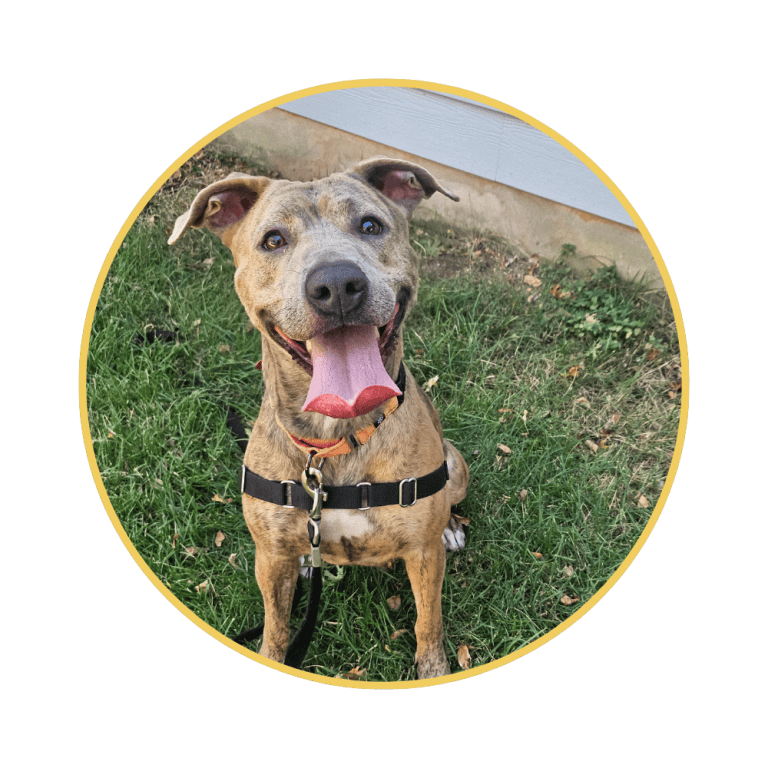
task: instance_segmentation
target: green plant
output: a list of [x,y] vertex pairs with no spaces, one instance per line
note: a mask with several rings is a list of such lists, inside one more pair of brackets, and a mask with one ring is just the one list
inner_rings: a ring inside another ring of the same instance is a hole
[[[550,329],[587,340],[590,345],[589,354],[593,359],[597,354],[620,349],[650,327],[658,309],[639,297],[637,289],[619,278],[615,265],[603,267],[587,278],[579,279],[573,278],[572,271],[559,262],[541,265],[541,275],[547,286],[538,305]],[[562,248],[562,254],[573,254],[575,248],[566,244]]]

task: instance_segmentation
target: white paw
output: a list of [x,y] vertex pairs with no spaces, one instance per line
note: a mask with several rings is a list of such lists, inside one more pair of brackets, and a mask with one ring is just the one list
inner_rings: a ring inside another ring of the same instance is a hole
[[449,524],[443,532],[442,539],[445,548],[448,552],[460,550],[465,547],[466,537],[462,526],[452,514]]

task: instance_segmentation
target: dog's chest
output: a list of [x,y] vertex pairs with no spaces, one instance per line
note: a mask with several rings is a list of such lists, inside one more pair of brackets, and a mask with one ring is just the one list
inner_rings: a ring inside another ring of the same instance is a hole
[[393,540],[371,518],[368,513],[357,510],[339,509],[325,509],[322,514],[321,527],[321,549],[324,559],[335,564],[379,565],[388,561],[394,556]]

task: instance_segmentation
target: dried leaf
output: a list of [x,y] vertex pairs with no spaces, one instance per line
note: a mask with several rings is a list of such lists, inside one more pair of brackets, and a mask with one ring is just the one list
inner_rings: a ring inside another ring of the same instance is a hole
[[509,413],[513,410],[509,408],[501,408],[497,410],[500,413]]
[[392,611],[396,611],[400,609],[401,605],[401,598],[398,594],[394,596],[390,597],[386,601],[389,607]]
[[543,555],[541,553],[537,552],[533,552],[532,554],[535,558],[539,560],[543,559]]
[[195,547],[193,546],[189,546],[191,547],[184,547],[185,555],[191,557],[195,557],[198,553],[199,550]]
[[652,361],[659,357],[660,353],[659,349],[653,348],[647,353],[646,358],[648,361]]
[[596,315],[587,313],[585,316],[585,321],[587,325],[591,325],[598,321]]
[[225,499],[216,494],[211,500],[215,502],[224,503],[231,503],[234,499],[230,498]]
[[577,378],[582,370],[582,366],[573,366],[567,370],[567,377]]
[[436,375],[429,379],[426,383],[424,387],[425,391],[429,392],[438,382],[439,377],[440,376]]
[[637,502],[640,507],[644,508],[648,508],[650,505],[649,501],[648,501],[644,495],[640,495]]
[[229,564],[233,567],[236,568],[238,567],[235,562],[236,557],[236,553],[232,553],[229,557],[228,560]]
[[576,596],[570,597],[564,594],[559,601],[564,605],[569,606],[579,602],[580,598]]
[[574,570],[573,566],[569,565],[564,568],[563,573],[566,578],[571,577],[574,571]]
[[208,580],[205,580],[205,581],[195,587],[195,590],[199,593],[205,593],[207,592],[209,587],[208,582]]
[[522,489],[519,494],[519,497],[521,501],[525,501],[526,498],[528,494],[528,490],[526,489]]
[[535,288],[541,286],[542,282],[539,278],[531,274],[526,274],[523,279],[523,282],[528,285]]
[[457,655],[459,664],[464,670],[468,670],[472,666],[472,662],[468,646],[465,644],[460,644],[457,650]]
[[409,630],[403,629],[399,629],[395,631],[390,635],[390,639],[394,640],[401,636],[401,635],[406,633]]
[[177,539],[179,538],[179,534],[177,533],[175,533],[172,539],[172,548],[176,549],[175,548]]
[[583,405],[587,408],[591,408],[591,405],[587,398],[582,396],[575,400],[574,403]]
[[364,677],[367,671],[367,668],[360,669],[359,666],[356,666],[349,671],[341,674],[336,677],[354,680],[360,679]]
[[585,441],[585,445],[595,454],[598,450],[598,445],[593,441],[589,439]]
[[503,444],[498,444],[498,448],[502,453],[506,455],[510,455],[512,453],[512,449],[507,446]]
[[215,537],[215,546],[219,548],[222,544],[222,542],[226,539],[226,535],[222,533],[224,532],[218,531]]

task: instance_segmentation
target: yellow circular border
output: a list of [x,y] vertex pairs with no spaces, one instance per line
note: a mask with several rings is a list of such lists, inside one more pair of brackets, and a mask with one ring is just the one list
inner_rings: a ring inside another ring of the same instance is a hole
[[[393,689],[425,687],[464,679],[499,667],[520,658],[549,641],[572,625],[598,603],[625,572],[648,538],[659,517],[669,494],[680,461],[688,415],[689,393],[688,353],[683,324],[678,302],[669,274],[658,250],[646,227],[633,207],[609,177],[589,158],[570,142],[546,125],[524,113],[501,102],[467,90],[424,81],[391,79],[368,79],[343,81],[297,91],[267,102],[234,118],[213,131],[194,145],[167,169],[148,190],[130,214],[117,236],[100,271],[88,308],[81,347],[79,370],[79,396],[81,420],[88,460],[99,494],[117,532],[135,561],[158,590],[184,615],[214,638],[243,655],[271,668],[302,678],[331,685],[356,688]],[[660,271],[673,311],[679,340],[683,381],[679,427],[674,453],[663,489],[653,513],[638,540],[620,566],[598,592],[573,614],[545,635],[510,655],[475,668],[435,679],[384,683],[342,680],[290,668],[262,657],[227,638],[200,619],[164,586],[143,560],[125,532],[113,508],[101,478],[94,451],[87,415],[86,373],[88,348],[96,305],[109,269],[126,234],[150,199],[179,167],[206,145],[243,121],[282,104],[312,95],[336,90],[380,86],[418,88],[460,96],[488,105],[520,119],[535,127],[559,143],[591,169],[612,192],[632,218],[649,248]]]

